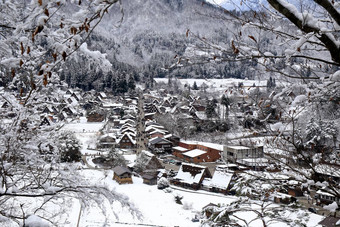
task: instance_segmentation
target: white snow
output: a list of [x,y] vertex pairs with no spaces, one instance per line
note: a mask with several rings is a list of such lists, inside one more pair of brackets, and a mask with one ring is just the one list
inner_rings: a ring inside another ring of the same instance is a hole
[[304,102],[306,102],[307,98],[307,96],[305,95],[298,95],[298,97],[297,95],[291,105],[292,106],[296,106],[300,105]]
[[323,207],[325,209],[329,210],[331,212],[335,212],[338,207],[338,206],[336,202],[334,202],[330,204]]
[[189,150],[185,148],[180,146],[176,146],[172,148],[179,151],[183,151],[182,152],[184,151],[188,151]]
[[203,185],[207,187],[213,187],[221,189],[227,189],[232,178],[233,174],[222,171],[215,171],[213,176],[212,179],[208,179],[208,178],[203,181]]
[[42,227],[48,227],[49,225],[49,223],[45,220],[44,220],[41,218],[35,215],[31,215],[26,219],[25,223],[27,226]]
[[331,74],[330,80],[333,81],[340,82],[340,70],[336,72],[332,75]]
[[193,149],[195,150],[191,150],[187,152],[183,153],[183,155],[187,156],[192,158],[195,157],[199,156],[203,154],[205,154],[208,152],[198,149]]
[[[184,164],[182,164],[177,174],[174,178],[175,179],[180,181],[184,183],[191,184],[198,184],[200,181],[203,175],[204,171],[206,168],[207,167],[196,165],[194,165],[186,163]],[[200,171],[195,171],[196,174],[192,175],[191,172],[184,171],[183,169],[183,165],[189,165],[197,168]]]

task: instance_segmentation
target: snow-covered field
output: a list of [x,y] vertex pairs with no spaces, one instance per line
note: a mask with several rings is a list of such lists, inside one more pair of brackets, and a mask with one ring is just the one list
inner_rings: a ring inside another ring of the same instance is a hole
[[[235,198],[201,191],[196,192],[179,189],[173,189],[173,192],[167,193],[162,190],[158,190],[156,186],[150,186],[142,183],[142,178],[133,177],[133,184],[120,185],[112,180],[113,173],[112,171],[84,170],[82,172],[87,179],[99,184],[105,183],[110,189],[114,189],[118,192],[128,197],[129,199],[142,214],[142,218],[139,219],[130,214],[128,210],[121,207],[117,204],[113,204],[113,207],[110,208],[111,204],[104,204],[107,212],[105,215],[101,213],[99,208],[94,206],[82,213],[80,220],[80,226],[103,226],[106,221],[107,226],[116,226],[117,222],[129,224],[144,224],[148,226],[152,225],[159,226],[199,226],[199,223],[190,221],[198,213],[199,213],[204,206],[210,203],[222,203],[227,204],[234,200]],[[180,205],[175,202],[174,195],[179,194],[183,196],[183,205]],[[115,212],[117,217],[112,213]]]
[[[218,91],[225,90],[229,88],[237,87],[239,83],[241,83],[242,82],[244,86],[253,86],[254,83],[257,86],[266,86],[267,82],[266,80],[257,80],[237,79],[233,78],[221,79],[195,79],[192,78],[188,79],[178,79],[179,82],[183,85],[187,84],[191,86],[192,87],[196,81],[197,86],[200,87],[204,82],[207,86],[207,90]],[[168,78],[154,78],[154,79],[157,83],[161,82],[166,83],[168,83]]]
[[[202,191],[192,191],[175,187],[172,188],[172,192],[166,192],[162,190],[158,190],[156,186],[150,186],[143,183],[141,178],[137,177],[133,177],[133,184],[120,185],[112,179],[113,175],[113,170],[94,169],[90,169],[86,167],[78,170],[80,175],[83,175],[86,181],[94,185],[102,185],[121,194],[125,199],[131,202],[136,209],[140,212],[141,216],[131,214],[129,210],[117,202],[111,203],[105,200],[100,204],[92,204],[81,211],[81,206],[77,200],[70,201],[67,222],[64,226],[77,226],[79,219],[79,226],[90,227],[107,226],[182,226],[180,227],[200,226],[200,222],[192,222],[192,219],[202,211],[202,208],[210,203],[221,204],[228,204],[237,199],[236,197]],[[71,131],[75,132],[76,137],[82,142],[82,154],[92,151],[87,149],[95,140],[99,130],[103,127],[103,123],[88,123],[81,119],[75,123],[71,123],[64,126],[63,130]],[[311,219],[307,222],[307,226],[318,226],[317,223],[322,220],[322,216],[312,214]],[[245,219],[252,219],[254,215],[252,212],[245,212],[241,217]],[[174,197],[178,194],[183,196],[182,205],[176,203]],[[288,215],[295,220],[300,218],[298,214],[289,213]],[[275,227],[288,226],[282,223],[274,223],[269,226]],[[136,155],[125,155],[129,161],[133,161]],[[252,226],[256,227],[259,222],[253,222]],[[94,165],[89,159],[88,163]],[[98,151],[93,150],[94,154]]]

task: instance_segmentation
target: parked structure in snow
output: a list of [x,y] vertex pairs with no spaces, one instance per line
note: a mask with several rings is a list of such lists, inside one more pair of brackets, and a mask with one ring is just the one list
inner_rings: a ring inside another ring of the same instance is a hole
[[264,155],[263,150],[263,146],[250,147],[244,146],[239,146],[226,145],[223,149],[223,159],[226,160],[236,163],[238,160],[243,159],[262,158],[263,158]]
[[231,183],[234,176],[234,173],[231,173],[219,168],[217,168],[214,173],[213,177],[210,179],[211,178],[207,178],[202,182],[203,188],[203,189],[208,191],[221,193],[226,194],[230,188],[231,187]]
[[197,190],[201,188],[203,180],[207,178],[212,178],[212,176],[208,168],[204,166],[191,164],[187,163],[183,163],[180,168],[177,174],[171,181],[172,184],[180,186],[186,188]]
[[119,183],[120,184],[128,184],[133,183],[132,178],[132,173],[128,168],[120,166],[117,166],[113,169],[114,173],[113,179]]
[[165,152],[171,152],[172,144],[172,142],[164,138],[160,137],[156,137],[149,140],[149,148],[153,151],[160,149],[164,151]]
[[221,158],[220,152],[221,154],[223,151],[223,145],[218,144],[201,142],[191,141],[180,141],[178,145],[180,145],[173,148],[173,155],[185,160],[187,162],[193,163],[208,162],[214,162]]

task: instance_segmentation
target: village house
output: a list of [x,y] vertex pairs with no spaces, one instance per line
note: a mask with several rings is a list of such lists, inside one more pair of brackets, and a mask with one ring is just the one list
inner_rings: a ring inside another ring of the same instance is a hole
[[320,204],[327,204],[327,205],[332,203],[335,202],[340,206],[340,198],[335,196],[335,195],[332,194],[323,190],[318,190],[315,195],[315,196],[318,200]]
[[188,162],[194,163],[207,162],[214,162],[221,158],[221,157],[220,153],[223,152],[223,145],[216,144],[212,143],[208,143],[192,141],[180,141],[177,146],[173,148],[173,155],[174,155],[179,158],[183,159]]
[[153,120],[155,113],[145,113],[144,118],[145,122],[147,120]]
[[94,112],[89,113],[87,116],[87,122],[100,122],[104,121],[105,117],[105,114],[104,114],[100,112],[92,111]]
[[163,139],[164,138],[170,141],[170,143],[171,141],[173,146],[178,146],[179,140],[180,142],[180,137],[176,136],[172,134],[166,134],[168,135],[164,135]]
[[114,173],[113,180],[117,181],[120,184],[129,184],[133,183],[132,178],[132,173],[128,168],[120,166],[117,166],[113,169]]
[[238,159],[248,159],[259,158],[263,158],[264,154],[263,151],[263,146],[253,147],[242,146],[238,146],[226,145],[223,149],[223,159],[226,160],[236,163]]
[[151,138],[160,137],[164,137],[164,134],[165,136],[168,132],[169,131],[158,129],[156,129],[148,133],[148,137]]
[[325,217],[325,218],[317,224],[321,225],[323,227],[339,227],[340,225],[340,219],[339,217],[335,217],[329,216],[330,217]]
[[116,144],[116,139],[114,135],[108,134],[104,134],[106,135],[101,136],[99,139],[98,143],[97,148],[111,148],[115,146]]
[[189,149],[179,146],[176,146],[172,147],[172,154],[175,156],[183,159],[184,158],[182,154],[188,151]]
[[158,173],[156,172],[149,172],[142,174],[143,183],[145,184],[152,185],[156,185],[157,183],[157,179]]
[[153,151],[160,149],[165,152],[171,152],[172,148],[172,142],[164,138],[160,137],[156,137],[149,140],[149,148]]
[[121,136],[121,138],[117,141],[117,145],[118,144],[120,148],[127,149],[132,149],[136,147],[136,143],[135,139],[134,139],[132,134],[128,133],[126,133]]
[[246,167],[250,169],[258,171],[262,171],[269,166],[269,160],[265,158],[246,158],[244,159],[239,159],[238,158],[237,163]]
[[226,194],[227,194],[232,185],[231,183],[233,179],[235,177],[234,173],[231,173],[224,170],[220,168],[216,168],[216,169],[212,178],[206,178],[202,183],[203,187],[201,188],[204,190]]
[[208,168],[204,166],[196,165],[188,163],[183,163],[180,167],[180,168],[177,174],[171,181],[172,184],[186,188],[188,188],[196,190],[200,189],[202,186],[202,182],[207,178],[212,178],[212,176]]

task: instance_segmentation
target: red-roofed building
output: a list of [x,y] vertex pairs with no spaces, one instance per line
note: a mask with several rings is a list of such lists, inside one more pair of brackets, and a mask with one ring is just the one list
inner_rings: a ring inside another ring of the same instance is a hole
[[180,141],[177,147],[173,147],[173,155],[180,158],[192,163],[209,162],[214,162],[221,158],[221,157],[220,153],[223,152],[223,145],[214,144],[212,143],[194,142]]

